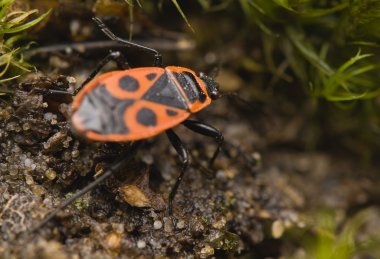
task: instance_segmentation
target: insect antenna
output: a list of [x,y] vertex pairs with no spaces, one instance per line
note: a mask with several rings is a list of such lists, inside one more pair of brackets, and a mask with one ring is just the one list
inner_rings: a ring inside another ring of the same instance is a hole
[[219,98],[225,97],[237,100],[248,107],[253,108],[255,108],[254,107],[251,102],[246,99],[242,98],[237,92],[221,92],[219,96]]
[[104,23],[102,20],[96,17],[92,17],[93,21],[95,21],[98,26],[102,31],[107,36],[112,40],[128,46],[129,47],[134,47],[143,50],[143,51],[152,53],[154,56],[154,66],[162,67],[162,56],[157,50],[131,42],[116,36]]
[[122,159],[116,163],[111,166],[108,170],[99,177],[82,189],[78,191],[73,195],[60,204],[59,206],[50,213],[40,222],[32,229],[32,233],[39,231],[43,227],[58,214],[61,210],[65,208],[72,203],[78,198],[82,196],[94,188],[106,179],[127,165],[127,164],[132,158],[135,154],[142,141],[137,141],[132,143],[130,148],[122,154]]

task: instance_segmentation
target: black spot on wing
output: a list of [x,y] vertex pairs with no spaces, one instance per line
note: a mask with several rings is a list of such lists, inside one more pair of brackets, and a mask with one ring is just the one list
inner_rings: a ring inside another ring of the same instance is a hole
[[153,110],[152,110],[148,108],[142,108],[137,112],[137,116],[136,118],[139,123],[145,126],[156,126],[157,124],[157,117]]
[[186,103],[175,83],[168,75],[167,73],[163,73],[157,80],[144,95],[142,99],[157,103],[166,105],[185,110],[188,108]]
[[155,77],[156,79],[157,73],[150,73],[146,75],[146,78],[149,80],[153,80]]
[[166,112],[168,116],[175,116],[179,113],[177,111],[169,109],[166,109]]
[[119,84],[120,88],[126,91],[134,92],[138,90],[139,86],[139,82],[134,77],[126,75],[126,76],[121,77],[119,80]]

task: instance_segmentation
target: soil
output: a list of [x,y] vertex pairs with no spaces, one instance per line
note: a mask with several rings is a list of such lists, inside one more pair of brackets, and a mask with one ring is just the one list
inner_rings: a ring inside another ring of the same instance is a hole
[[[224,134],[225,144],[212,169],[207,168],[207,163],[217,144],[212,140],[179,126],[174,129],[191,152],[191,164],[175,198],[173,216],[167,213],[168,196],[180,171],[179,158],[164,135],[145,140],[135,157],[121,170],[63,210],[50,222],[36,232],[30,232],[48,213],[78,190],[90,183],[120,159],[120,155],[130,148],[130,143],[96,143],[87,141],[72,130],[70,120],[72,100],[71,96],[48,94],[46,88],[72,92],[86,77],[109,48],[107,44],[93,49],[85,44],[88,49],[81,54],[43,49],[31,54],[31,61],[37,65],[39,72],[26,75],[21,82],[12,86],[15,93],[0,97],[0,248],[1,258],[144,258],[161,257],[206,258],[213,257],[276,258],[284,255],[284,250],[294,248],[282,238],[289,229],[310,229],[309,214],[320,208],[333,209],[345,219],[360,209],[378,205],[377,179],[374,166],[359,162],[355,153],[329,143],[331,135],[324,136],[310,121],[313,113],[313,103],[305,99],[304,92],[294,96],[260,86],[268,80],[268,76],[253,77],[234,65],[234,61],[242,58],[248,53],[257,56],[255,41],[237,38],[222,45],[225,64],[216,78],[225,92],[238,90],[240,98],[230,97],[222,98],[192,117],[216,127]],[[162,35],[170,35],[169,46],[181,41],[188,42],[186,49],[172,51],[156,40],[151,40],[152,45],[163,51],[165,64],[180,64],[196,70],[211,70],[217,66],[220,44],[215,47],[200,43],[191,36],[161,29],[169,22],[169,18],[157,27],[142,25],[147,20],[137,18],[136,42],[150,42],[150,38],[139,38],[140,28],[145,26],[153,32],[160,28]],[[53,40],[48,38],[54,27],[61,35],[68,34],[66,21],[78,19],[79,15],[63,9],[36,33],[43,43],[43,47],[67,43],[63,35]],[[96,27],[91,24],[91,12],[85,8],[85,16],[79,21],[95,31]],[[225,37],[231,32],[227,21],[220,23],[220,33]],[[104,35],[96,31],[91,36],[78,34],[89,40],[104,40]],[[135,66],[149,58],[136,58],[136,53],[131,53],[130,63]],[[175,10],[169,9],[168,16],[183,24]],[[202,28],[201,24],[208,20],[197,17],[192,24],[196,28]],[[59,27],[57,20],[64,21]]]

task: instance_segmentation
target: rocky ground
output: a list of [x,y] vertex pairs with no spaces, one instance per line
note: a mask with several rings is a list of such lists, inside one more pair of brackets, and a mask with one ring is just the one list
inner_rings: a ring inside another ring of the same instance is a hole
[[[62,202],[101,175],[130,148],[129,143],[96,143],[87,141],[73,132],[70,121],[72,97],[50,94],[43,89],[54,89],[72,92],[87,76],[109,47],[89,49],[92,55],[77,55],[76,51],[62,54],[63,48],[55,43],[55,51],[43,49],[30,54],[39,66],[39,72],[28,74],[19,83],[12,85],[13,93],[0,96],[0,258],[142,258],[165,257],[200,258],[218,257],[243,258],[311,258],[297,233],[318,235],[320,228],[314,216],[323,209],[333,210],[338,220],[335,226],[339,231],[358,212],[369,208],[371,217],[363,223],[355,238],[364,240],[378,231],[378,179],[375,165],[363,162],[360,146],[355,152],[346,150],[333,141],[338,131],[333,130],[323,139],[329,125],[315,125],[315,110],[312,102],[301,100],[306,97],[301,93],[289,94],[291,88],[274,90],[259,86],[266,82],[270,85],[279,78],[254,77],[234,67],[235,60],[244,60],[247,46],[244,39],[239,38],[224,45],[223,51],[204,51],[195,48],[194,42],[183,35],[164,31],[166,35],[186,43],[185,50],[172,52],[173,40],[167,44],[137,38],[164,50],[164,63],[187,65],[198,70],[218,67],[218,55],[223,52],[224,64],[216,78],[225,92],[239,91],[239,97],[224,97],[192,117],[215,126],[223,132],[226,142],[212,169],[207,168],[207,163],[216,146],[213,140],[196,134],[180,126],[174,128],[191,152],[191,164],[175,199],[173,216],[167,213],[168,195],[180,171],[179,159],[164,135],[146,140],[128,165],[96,188],[78,199],[37,232],[32,232],[33,227]],[[40,34],[44,40],[54,26],[60,27],[55,19]],[[131,54],[132,63],[143,63],[136,53]],[[228,35],[232,29],[224,25],[221,35]],[[255,56],[259,56],[257,47],[246,51]],[[375,258],[362,253],[358,258]],[[95,33],[96,38],[104,40],[104,35]],[[200,19],[195,25],[202,28]],[[256,69],[255,64],[246,64]]]
[[[70,113],[70,100],[64,102],[49,95],[31,92],[30,87],[67,89],[74,78],[60,77],[56,79],[40,78],[20,85],[15,95],[4,99],[1,104],[1,202],[1,253],[7,258],[13,256],[31,258],[36,255],[67,258],[76,255],[90,257],[189,256],[204,257],[249,254],[259,256],[279,256],[282,247],[280,239],[286,229],[306,227],[304,212],[322,205],[345,212],[358,206],[365,206],[374,194],[375,184],[365,172],[348,161],[327,153],[307,152],[268,147],[268,139],[255,131],[248,117],[239,114],[240,110],[227,100],[221,100],[197,116],[201,120],[213,124],[225,134],[226,144],[212,171],[205,168],[207,159],[216,147],[213,141],[178,127],[176,131],[191,150],[192,162],[175,200],[174,215],[168,215],[166,208],[168,194],[179,172],[178,158],[165,137],[161,136],[146,141],[134,159],[126,168],[97,188],[79,199],[36,233],[31,233],[31,229],[51,210],[74,192],[92,181],[94,174],[100,174],[129,146],[112,143],[90,143],[74,135],[67,120]],[[352,178],[353,170],[357,175]]]

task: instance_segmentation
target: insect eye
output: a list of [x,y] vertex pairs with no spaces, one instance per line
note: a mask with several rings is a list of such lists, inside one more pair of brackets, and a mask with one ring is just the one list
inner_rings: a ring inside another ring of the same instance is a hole
[[210,98],[214,100],[218,99],[220,96],[219,87],[218,83],[214,81],[211,77],[205,75],[203,72],[199,73],[199,76],[205,84],[207,89],[207,92]]
[[219,98],[220,96],[219,88],[217,84],[214,81],[214,83],[211,87],[207,87],[212,89],[208,89],[208,92],[211,99],[215,100]]

